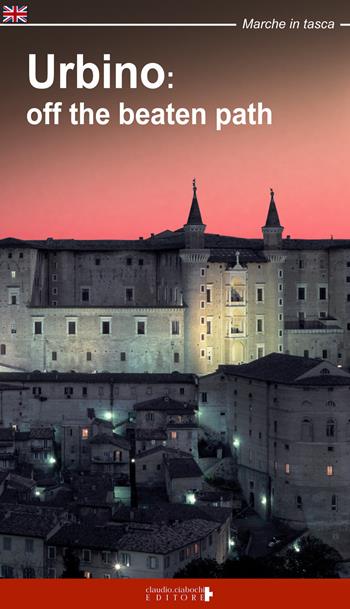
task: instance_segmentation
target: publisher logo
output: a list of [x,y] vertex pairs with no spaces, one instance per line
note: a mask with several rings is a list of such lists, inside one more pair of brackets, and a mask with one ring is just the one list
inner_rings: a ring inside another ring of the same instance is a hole
[[166,586],[157,587],[147,586],[145,593],[145,598],[146,602],[153,601],[161,603],[172,603],[176,602],[180,603],[195,602],[203,602],[207,603],[210,602],[214,594],[209,586],[177,586],[173,588]]

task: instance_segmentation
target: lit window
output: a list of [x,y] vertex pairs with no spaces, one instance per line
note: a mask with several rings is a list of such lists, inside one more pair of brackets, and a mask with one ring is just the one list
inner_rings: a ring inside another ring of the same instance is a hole
[[171,439],[177,439],[177,432],[175,431],[171,431]]
[[327,465],[326,472],[327,472],[327,476],[333,476],[333,466],[331,465]]
[[11,276],[14,280],[16,277],[16,271],[12,270],[14,271],[11,271]]
[[291,464],[287,463],[285,465],[285,472],[286,474],[290,474],[290,465]]
[[82,439],[88,439],[89,435],[89,431],[88,428],[83,428],[81,433]]

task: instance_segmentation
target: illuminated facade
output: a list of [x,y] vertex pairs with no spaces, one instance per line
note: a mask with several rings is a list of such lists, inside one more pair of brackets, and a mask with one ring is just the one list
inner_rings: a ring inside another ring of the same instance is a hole
[[192,203],[188,219],[183,228],[129,241],[94,241],[68,240],[24,241],[11,238],[0,240],[0,370],[104,372],[193,372],[201,375],[214,371],[219,365],[248,362],[272,352],[321,357],[343,366],[350,366],[349,330],[350,280],[350,240],[298,240],[282,237],[283,232],[272,192],[262,239],[246,239],[206,233],[194,183]]

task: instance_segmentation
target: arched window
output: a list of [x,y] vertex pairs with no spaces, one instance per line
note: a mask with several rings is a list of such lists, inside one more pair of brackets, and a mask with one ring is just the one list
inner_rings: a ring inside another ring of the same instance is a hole
[[320,374],[325,375],[330,374],[330,370],[327,368],[323,368],[322,370],[321,368]]
[[334,419],[329,419],[327,420],[326,429],[326,436],[329,438],[335,438],[336,432],[336,424]]
[[312,441],[313,439],[313,425],[311,419],[305,418],[302,420],[301,429],[301,437],[302,441]]
[[297,509],[302,509],[302,498],[299,494],[296,498],[296,503]]
[[332,408],[334,408],[336,404],[335,403],[334,401],[330,400],[326,402],[326,406]]
[[35,572],[34,568],[30,567],[24,567],[23,570],[23,578],[25,579],[30,578],[35,578]]

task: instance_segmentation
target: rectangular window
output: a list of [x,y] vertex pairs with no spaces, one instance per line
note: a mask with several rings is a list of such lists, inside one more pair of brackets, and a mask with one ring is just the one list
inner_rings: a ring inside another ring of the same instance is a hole
[[100,266],[101,263],[101,259],[99,258],[95,258],[95,264],[96,266]]
[[321,287],[323,286],[319,287],[319,300],[327,300],[327,287]]
[[1,344],[0,347],[0,355],[6,355],[6,344]]
[[329,476],[333,476],[334,471],[333,470],[333,466],[331,465],[327,465],[326,472],[328,477]]
[[107,564],[111,562],[110,552],[108,551],[102,551],[101,555],[102,561],[105,564]]
[[306,299],[306,287],[302,286],[298,286],[297,291],[297,299],[300,301],[305,301]]
[[141,266],[143,266],[144,262],[144,260],[143,259],[139,259],[138,261],[138,265]]
[[87,303],[90,302],[90,288],[81,288],[81,300],[83,303]]
[[257,359],[264,357],[265,353],[265,349],[264,345],[257,345],[256,349]]
[[146,322],[142,320],[137,320],[136,327],[136,331],[137,335],[146,335]]
[[77,333],[77,324],[76,320],[67,320],[67,334],[71,336],[76,335]]
[[131,257],[127,257],[126,260],[126,264],[127,266],[131,266],[132,264],[132,259]]
[[256,320],[256,332],[259,333],[263,333],[264,331],[264,319],[261,317],[257,317]]
[[180,354],[178,352],[174,352],[174,363],[179,363],[180,361]]
[[101,334],[106,335],[110,335],[111,333],[111,322],[112,321],[108,320],[101,319]]
[[126,288],[125,293],[125,298],[127,303],[130,303],[134,301],[134,289],[132,288]]
[[43,333],[43,322],[41,321],[34,321],[33,327],[33,331],[34,335],[42,335]]
[[331,507],[332,511],[336,511],[338,506],[337,505],[337,497],[336,495],[332,495],[331,502]]
[[81,433],[81,438],[85,440],[89,438],[89,429],[87,428],[82,428]]
[[202,392],[201,395],[201,402],[203,403],[207,403],[207,392]]
[[123,566],[129,567],[131,563],[130,558],[130,554],[122,552],[120,555],[120,561]]
[[171,334],[174,335],[179,335],[180,333],[180,322],[177,320],[172,320],[171,325]]
[[52,361],[57,361],[57,353],[58,352],[54,351],[52,353]]
[[327,359],[328,355],[328,352],[325,348],[323,351],[322,349],[322,357],[323,359]]
[[12,538],[10,537],[3,537],[3,550],[7,551],[11,551],[12,549]]
[[264,302],[264,288],[262,287],[257,287],[256,290],[256,302]]
[[203,277],[205,276],[205,268],[201,268],[200,271],[200,276]]
[[55,559],[56,557],[56,547],[52,546],[48,546],[48,558],[51,559]]
[[19,288],[10,288],[8,291],[8,304],[13,305],[18,305],[19,303]]
[[150,556],[148,558],[148,568],[151,569],[157,569],[159,565],[159,562],[158,557]]
[[73,387],[64,387],[64,393],[66,396],[70,396],[73,395]]
[[170,434],[171,439],[176,440],[177,438],[177,432],[175,431],[171,431]]
[[290,465],[291,464],[287,463],[285,465],[285,472],[286,474],[290,474]]
[[86,359],[87,361],[91,361],[92,359],[92,353],[90,352],[86,352]]
[[32,390],[32,394],[36,396],[41,395],[42,391],[41,387],[33,387]]
[[207,319],[207,335],[211,335],[212,333],[212,320],[208,318]]
[[91,562],[91,551],[88,549],[83,549],[82,552],[82,558],[83,562]]
[[212,286],[207,286],[206,291],[206,302],[208,303],[212,303]]
[[125,352],[121,352],[120,355],[120,360],[122,361],[126,361],[126,354]]

